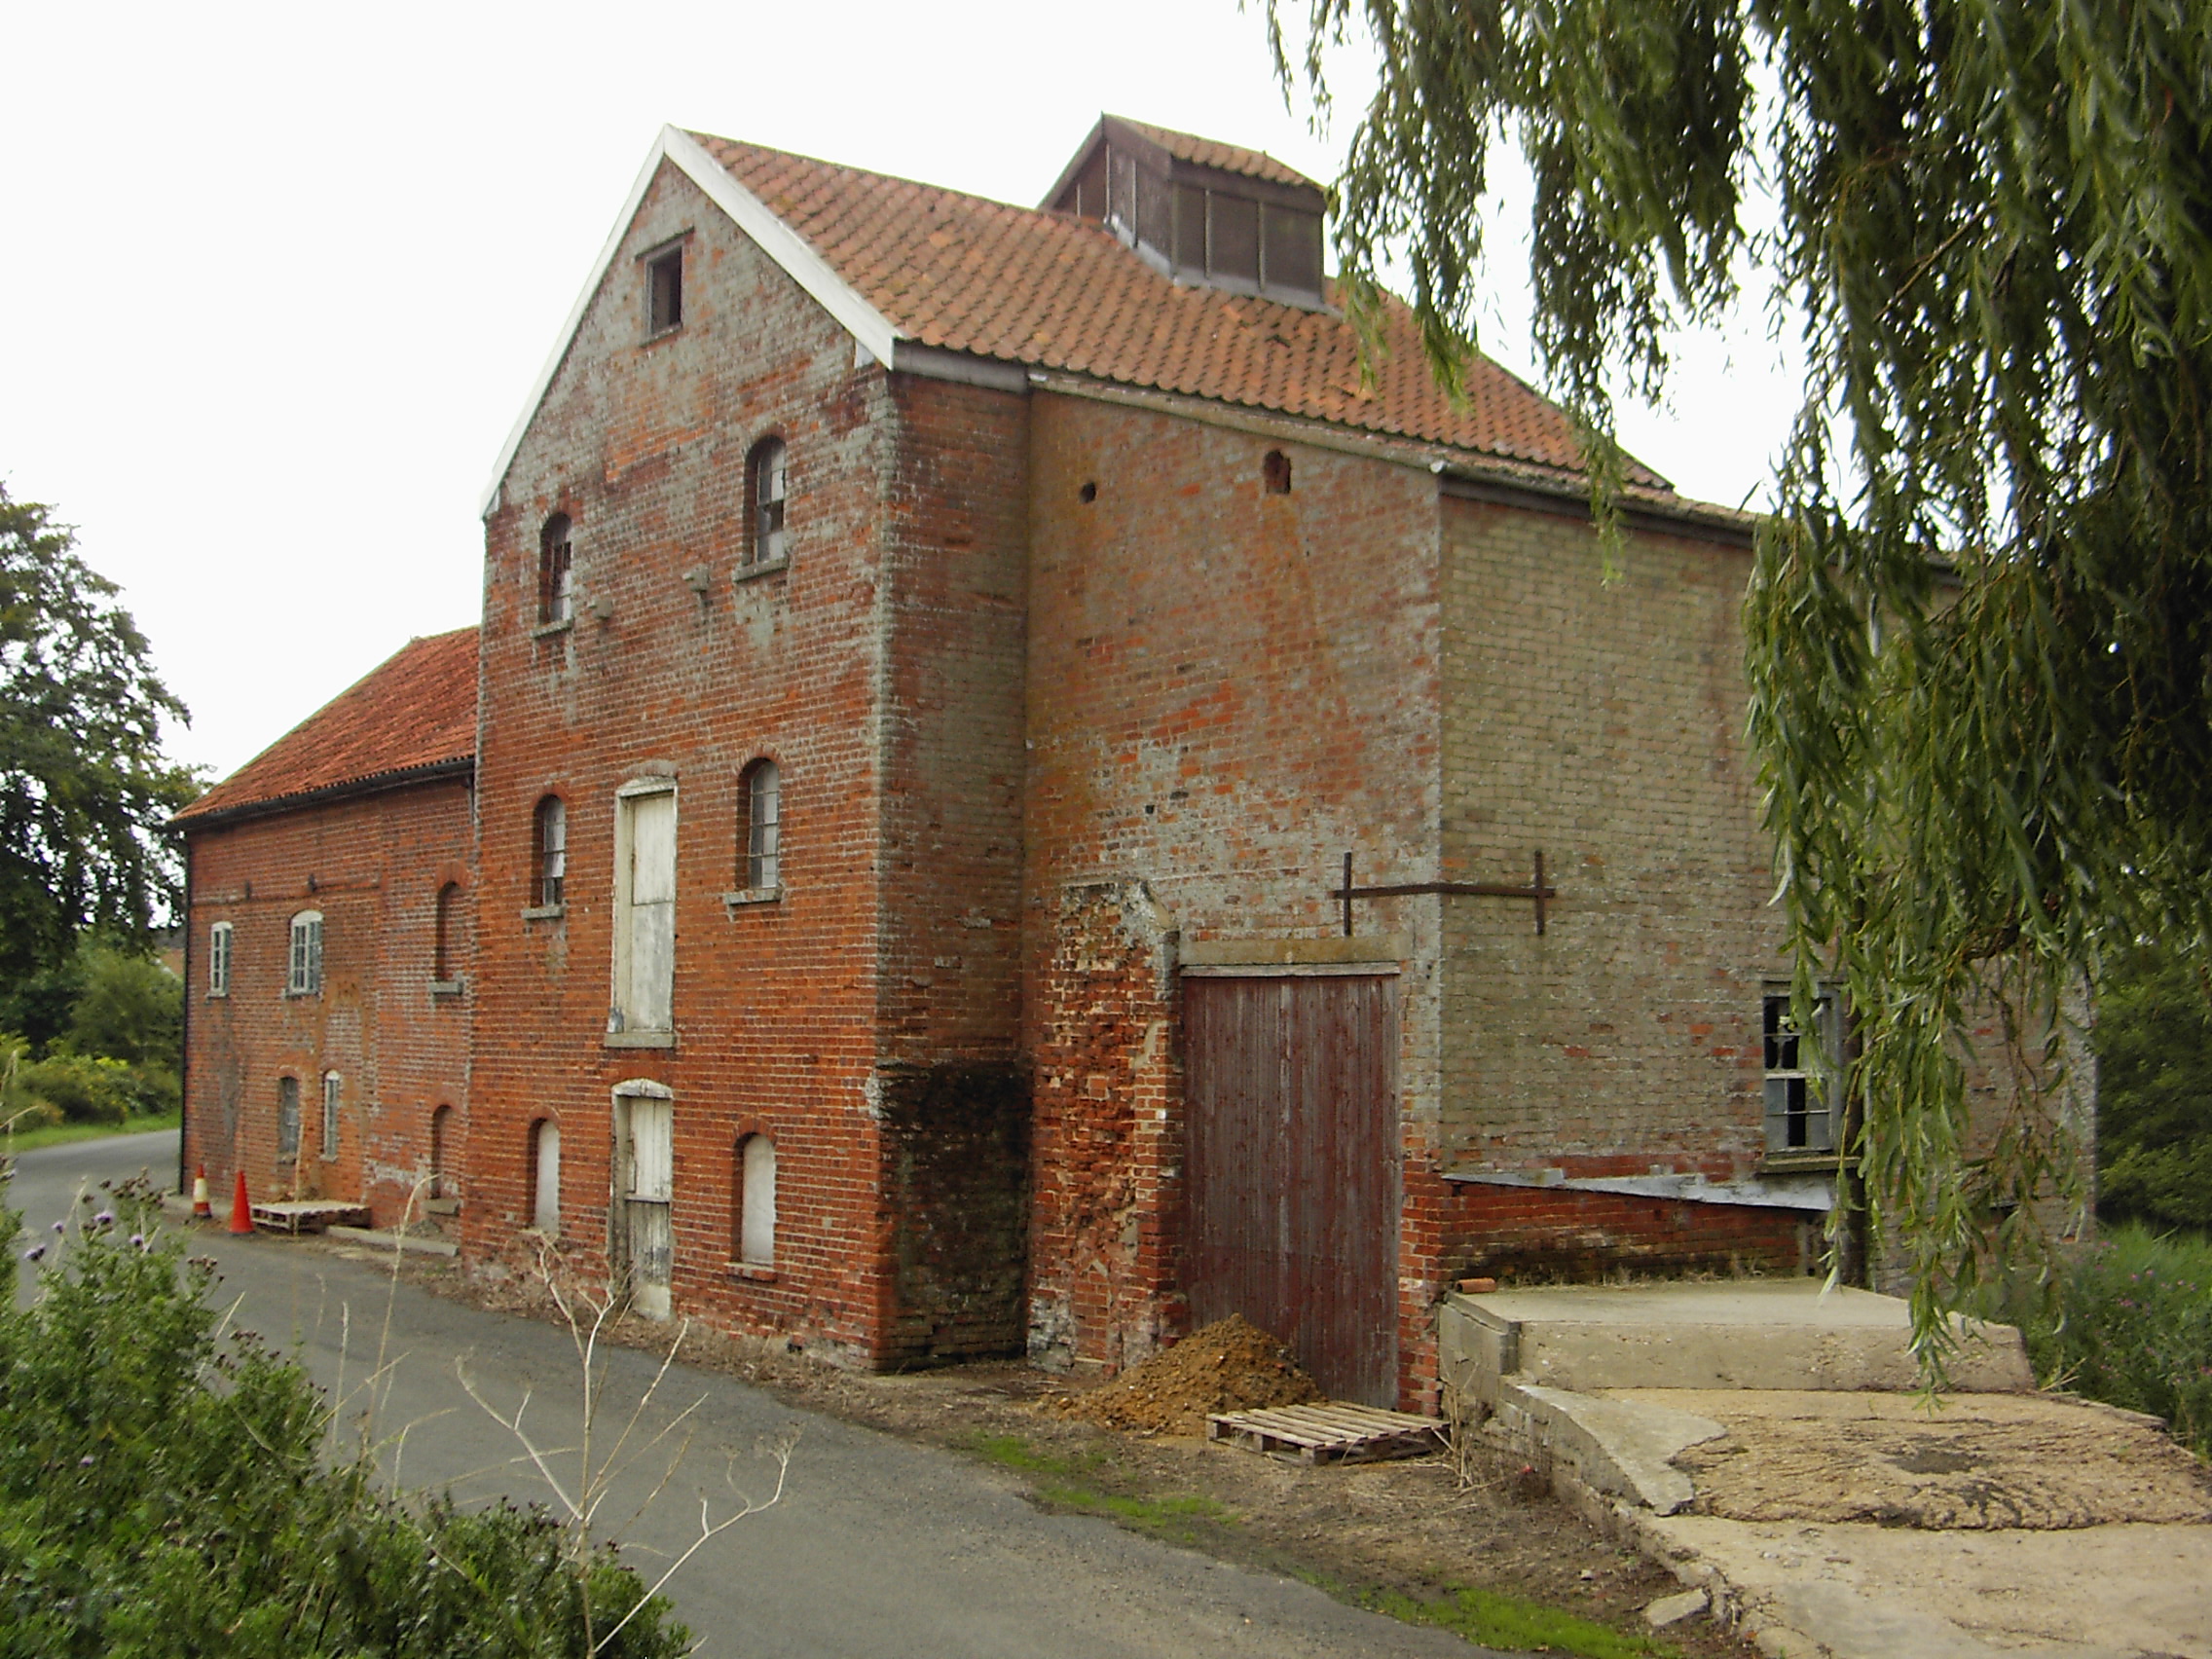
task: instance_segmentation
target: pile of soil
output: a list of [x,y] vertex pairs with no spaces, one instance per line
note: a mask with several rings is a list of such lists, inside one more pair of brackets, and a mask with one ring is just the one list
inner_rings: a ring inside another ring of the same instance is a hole
[[1208,1414],[1279,1407],[1323,1399],[1322,1390],[1297,1365],[1284,1345],[1238,1314],[1203,1326],[1107,1383],[1068,1402],[1067,1414],[1114,1428],[1171,1434],[1203,1435]]

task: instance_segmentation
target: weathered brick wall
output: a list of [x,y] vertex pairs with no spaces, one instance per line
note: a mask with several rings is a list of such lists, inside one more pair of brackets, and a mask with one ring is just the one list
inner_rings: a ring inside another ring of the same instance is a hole
[[[1528,903],[1477,898],[1446,902],[1443,1166],[1534,1176],[1623,1177],[1695,1173],[1716,1181],[1757,1176],[1763,1160],[1761,997],[1765,981],[1786,975],[1768,842],[1758,826],[1751,760],[1746,753],[1740,608],[1750,553],[1722,542],[1642,533],[1631,537],[1620,581],[1602,583],[1596,536],[1586,520],[1472,501],[1445,501],[1445,864],[1459,880],[1526,881],[1538,847],[1558,895],[1539,938]],[[1719,1205],[1599,1201],[1597,1196],[1466,1185],[1440,1207],[1445,1256],[1588,1270],[1610,1262],[1709,1266],[1738,1257],[1738,1222]],[[1764,1263],[1795,1256],[1795,1219],[1786,1211],[1766,1213],[1767,1241],[1745,1253]],[[1556,1260],[1541,1245],[1545,1215],[1556,1217]]]
[[[475,1061],[469,1253],[496,1260],[528,1222],[530,1128],[542,1116],[562,1124],[564,1232],[591,1247],[608,1241],[613,1087],[648,1078],[675,1095],[675,1299],[681,1307],[865,1364],[990,1346],[948,1255],[918,1276],[908,1245],[942,1222],[943,1161],[908,1121],[886,1136],[883,1116],[906,1070],[959,1064],[1014,1076],[1024,542],[1023,397],[890,376],[672,168],[654,181],[521,448],[487,530],[480,940],[486,1004]],[[608,1046],[615,790],[644,774],[676,781],[678,835],[674,1049]],[[740,773],[763,755],[782,772],[783,898],[736,905]],[[747,455],[771,432],[788,445],[790,567],[741,579]],[[734,1269],[738,1139],[766,1132],[777,1145],[778,1223],[774,1272]],[[566,914],[528,921],[532,813],[548,792],[569,803]],[[556,510],[571,516],[581,614],[567,630],[536,626],[538,529]],[[687,232],[683,328],[645,339],[642,252]],[[1019,1160],[994,1174],[1004,1194],[1023,1190]],[[1021,1236],[1002,1233],[998,1246],[1019,1270]]]
[[[1434,874],[1441,736],[1436,483],[1421,470],[1086,398],[1042,394],[1033,399],[1024,1029],[1038,1071],[1031,1349],[1050,1361],[1133,1362],[1185,1317],[1175,1279],[1182,1129],[1175,941],[1336,937],[1342,925],[1331,889],[1350,849],[1362,881],[1408,881]],[[1433,904],[1389,900],[1359,906],[1358,932],[1408,938],[1409,970],[1402,981],[1401,1121],[1409,1152],[1435,1139],[1435,1034]],[[1279,448],[1293,463],[1289,494],[1264,491],[1263,458]],[[1427,1302],[1407,1296],[1402,1341],[1425,1328]]]
[[889,1066],[974,1060],[1011,1064],[1017,1038],[1022,821],[1025,611],[1028,598],[1027,489],[1028,399],[1021,394],[903,375],[892,378],[896,469],[887,505],[885,776],[879,857],[882,874],[881,1058]]
[[[456,779],[195,830],[190,836],[192,969],[186,1084],[186,1169],[204,1163],[217,1208],[226,1214],[235,1170],[243,1166],[254,1198],[325,1197],[367,1202],[380,1225],[401,1219],[416,1182],[427,1173],[429,1115],[448,1104],[465,1124],[469,1002],[431,993],[437,890],[447,881],[465,879],[470,831],[468,787]],[[285,996],[291,917],[309,908],[324,916],[324,977],[320,995]],[[277,1079],[287,1073],[300,1081],[302,1131],[298,1165],[277,1159]],[[208,996],[206,940],[218,920],[234,925],[230,994]],[[341,1134],[334,1158],[321,1143],[321,1078],[330,1070],[342,1075]],[[464,910],[459,961],[468,962]]]
[[[673,168],[664,166],[636,216],[514,460],[487,532],[482,713],[479,954],[484,984],[473,1074],[472,1191],[463,1248],[479,1261],[498,1258],[529,1223],[531,1125],[545,1117],[561,1125],[564,1235],[588,1247],[608,1242],[614,1086],[641,1077],[674,1090],[674,1298],[684,1309],[849,1357],[868,1358],[885,1294],[876,1192],[881,1159],[869,1104],[878,922],[876,846],[883,578],[878,525],[888,464],[882,371],[857,365],[848,337]],[[608,1047],[616,789],[648,774],[677,783],[674,1049]],[[776,760],[782,780],[783,899],[729,906],[739,877],[740,773],[758,756]],[[771,433],[789,446],[789,569],[742,579],[747,456]],[[754,1131],[770,1134],[778,1152],[778,1224],[773,1272],[735,1272],[736,1144]],[[529,921],[533,810],[550,793],[568,805],[567,913]],[[571,629],[537,628],[538,531],[556,510],[571,516],[581,612]],[[642,252],[687,232],[683,327],[647,341]]]

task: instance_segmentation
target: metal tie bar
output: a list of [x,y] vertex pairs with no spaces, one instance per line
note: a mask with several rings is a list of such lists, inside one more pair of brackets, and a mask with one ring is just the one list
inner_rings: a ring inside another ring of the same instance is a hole
[[1354,900],[1431,895],[1451,897],[1493,897],[1532,901],[1536,935],[1546,934],[1547,902],[1557,897],[1557,890],[1546,883],[1543,851],[1537,848],[1533,855],[1533,880],[1527,887],[1495,883],[1437,882],[1361,886],[1353,885],[1353,854],[1347,850],[1343,857],[1343,886],[1329,893],[1329,897],[1342,901],[1343,934],[1348,938],[1353,932],[1352,903]]

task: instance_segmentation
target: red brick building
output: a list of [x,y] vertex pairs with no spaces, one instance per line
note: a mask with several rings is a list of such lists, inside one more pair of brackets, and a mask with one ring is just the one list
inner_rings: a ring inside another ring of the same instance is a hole
[[[1562,412],[1488,362],[1456,404],[1435,388],[1402,309],[1369,370],[1321,273],[1322,192],[1267,156],[1107,118],[1034,210],[670,129],[656,145],[504,453],[486,505],[486,605],[467,737],[436,786],[440,830],[390,827],[420,790],[358,777],[327,804],[265,811],[290,739],[192,810],[195,949],[250,878],[278,910],[307,903],[300,835],[346,843],[395,933],[375,972],[376,1115],[426,1136],[423,1107],[447,1085],[465,1117],[464,1254],[491,1264],[536,1229],[612,1255],[648,1308],[680,1307],[864,1365],[1010,1351],[1110,1367],[1232,1309],[1277,1327],[1340,1394],[1418,1400],[1433,1382],[1430,1309],[1450,1278],[1473,1269],[1740,1266],[1800,1272],[1831,1180],[1830,1125],[1769,992],[1785,967],[1745,754],[1738,605],[1749,567],[1748,524],[1633,473],[1626,579],[1604,585],[1572,432]],[[217,1018],[195,1002],[188,1094],[195,1146],[274,1144],[275,1065],[332,1064],[290,1025],[220,1071]],[[473,955],[450,1007],[427,989],[428,898],[452,885],[469,896]],[[379,1205],[428,1154],[400,1136],[361,1177]]]
[[464,1145],[471,933],[472,790],[477,630],[418,640],[177,816],[187,850],[185,1163],[204,1166],[219,1197],[242,1167],[255,1199],[326,1198],[355,1202],[392,1219],[438,1198],[442,1179],[458,1186]]

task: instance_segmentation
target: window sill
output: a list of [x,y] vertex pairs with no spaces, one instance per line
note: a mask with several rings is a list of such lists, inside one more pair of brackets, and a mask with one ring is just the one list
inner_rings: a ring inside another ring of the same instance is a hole
[[461,1211],[461,1200],[457,1198],[432,1198],[424,1200],[424,1214],[434,1216],[458,1216]]
[[679,322],[672,325],[646,333],[641,341],[641,347],[649,347],[679,336],[683,330],[683,323]]
[[432,998],[455,998],[465,994],[466,983],[463,979],[457,977],[450,979],[431,979],[428,983],[428,992]]
[[609,1049],[674,1049],[677,1045],[677,1037],[674,1029],[609,1032],[603,1036],[603,1047]]
[[571,616],[541,623],[533,628],[531,636],[535,639],[544,639],[572,631],[575,624],[575,617]]
[[1840,1156],[1833,1152],[1814,1152],[1794,1151],[1766,1154],[1759,1166],[1760,1174],[1832,1173],[1840,1167]]
[[732,573],[733,582],[742,584],[757,578],[788,570],[791,560],[787,554],[776,558],[739,566]]
[[785,890],[782,884],[768,887],[751,888],[726,892],[721,897],[726,907],[734,909],[745,906],[778,903],[783,898]]
[[229,994],[227,990],[211,990],[205,993],[205,1001],[228,1001]]
[[727,1265],[732,1277],[746,1281],[759,1283],[775,1283],[778,1278],[778,1271],[771,1266],[734,1262]]
[[318,999],[321,994],[320,987],[310,989],[294,989],[288,988],[282,993],[283,1001],[305,1001]]
[[520,913],[523,920],[527,922],[558,919],[565,916],[565,904],[551,904],[525,907]]

